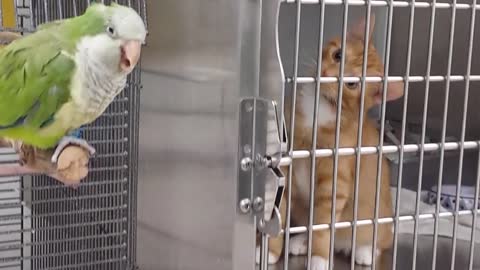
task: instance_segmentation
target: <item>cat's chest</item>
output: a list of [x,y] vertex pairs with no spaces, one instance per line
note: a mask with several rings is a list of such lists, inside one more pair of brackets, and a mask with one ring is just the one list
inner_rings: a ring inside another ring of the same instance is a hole
[[310,184],[311,172],[310,168],[311,168],[309,159],[303,159],[294,161],[293,167],[295,178],[293,184],[295,187],[296,194],[306,202],[309,198],[310,192]]
[[[314,102],[315,98],[313,91],[305,91],[299,101],[300,110],[302,111],[302,125],[308,127],[312,127],[314,122],[314,112],[315,106]],[[317,117],[317,126],[322,127],[320,126],[325,126],[333,124],[335,122],[336,118],[335,110],[332,108],[331,104],[327,101],[321,95],[318,102]]]

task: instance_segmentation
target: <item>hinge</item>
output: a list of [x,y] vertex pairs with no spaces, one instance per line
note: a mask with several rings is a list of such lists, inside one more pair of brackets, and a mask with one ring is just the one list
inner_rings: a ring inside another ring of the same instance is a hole
[[281,221],[279,209],[283,195],[283,191],[285,186],[285,178],[279,167],[280,161],[287,148],[283,117],[279,122],[277,106],[275,101],[259,98],[247,98],[241,101],[240,114],[240,121],[238,181],[238,211],[242,214],[249,214],[254,215],[257,219],[257,226],[260,231],[271,236],[277,236],[281,231]]

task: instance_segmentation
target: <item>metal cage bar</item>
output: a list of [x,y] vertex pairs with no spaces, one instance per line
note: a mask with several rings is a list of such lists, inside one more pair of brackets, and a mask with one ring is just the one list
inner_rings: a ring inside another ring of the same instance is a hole
[[[294,57],[295,59],[294,63],[293,82],[292,80],[293,86],[292,97],[290,107],[290,127],[294,127],[295,123],[296,101],[298,84],[297,83],[299,61],[300,39],[301,7],[301,3],[297,1],[296,6],[296,13],[295,40]],[[288,168],[287,189],[285,221],[285,225],[284,227],[286,231],[284,241],[284,270],[288,270],[289,259],[290,233],[289,233],[291,225],[291,209],[292,193],[291,186],[292,188],[293,168],[293,163],[290,163]],[[294,128],[290,128],[289,134],[288,149],[288,154],[292,156],[295,134]]]

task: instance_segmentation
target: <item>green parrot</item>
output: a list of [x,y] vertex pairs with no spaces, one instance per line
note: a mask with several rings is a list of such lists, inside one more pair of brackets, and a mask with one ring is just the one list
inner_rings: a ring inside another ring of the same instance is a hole
[[12,139],[43,149],[49,149],[57,146],[51,162],[56,163],[59,155],[64,148],[71,144],[86,148],[92,155],[96,151],[85,141],[70,134],[82,126],[91,123],[99,117],[118,94],[125,88],[128,74],[130,74],[139,60],[142,45],[145,41],[147,32],[143,20],[134,9],[113,3],[108,6],[98,3],[90,5],[82,16],[52,22],[39,26],[37,32],[17,40],[0,50],[0,137]]

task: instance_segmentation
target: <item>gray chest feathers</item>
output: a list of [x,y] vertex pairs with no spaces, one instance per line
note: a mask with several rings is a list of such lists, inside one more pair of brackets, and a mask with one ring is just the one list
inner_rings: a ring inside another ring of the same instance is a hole
[[102,114],[109,105],[114,99],[126,86],[127,76],[123,74],[113,73],[105,69],[105,68],[94,61],[89,61],[83,65],[82,70],[79,70],[81,79],[81,90],[85,98],[86,112],[98,115]]

